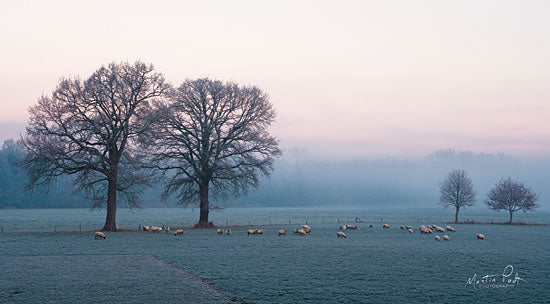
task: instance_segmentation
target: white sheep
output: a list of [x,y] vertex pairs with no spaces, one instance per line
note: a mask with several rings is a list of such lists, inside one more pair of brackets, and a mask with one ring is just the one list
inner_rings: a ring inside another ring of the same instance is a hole
[[404,225],[400,225],[400,229],[403,230],[405,230],[405,226]]
[[307,235],[306,231],[302,229],[298,229],[297,228],[296,233],[300,235],[305,235],[303,236]]
[[408,225],[406,225],[406,229],[412,229],[412,226]]
[[307,233],[310,233],[311,231],[311,230],[310,226],[306,225],[304,225],[302,226],[303,230]]
[[228,228],[226,231],[226,233],[228,236],[231,235],[231,229]]
[[409,228],[408,231],[409,233],[413,233],[413,229],[411,228]]
[[347,229],[347,226],[345,225],[341,225],[340,228],[343,232],[344,231]]
[[150,227],[145,225],[143,225],[142,228],[143,231],[149,231],[150,229]]
[[247,231],[248,235],[253,234],[257,234],[258,233],[258,229],[252,229],[254,230],[249,230]]
[[478,234],[476,235],[477,239],[484,240],[485,238],[486,237],[482,234]]
[[174,232],[174,236],[176,236],[184,233],[184,230],[182,229],[178,229]]
[[220,229],[217,229],[217,234],[224,234],[224,230],[222,228],[218,228]]
[[435,239],[436,241],[440,241],[441,240],[438,234],[437,236],[436,234]]
[[337,238],[344,237],[342,238],[347,238],[346,234],[343,232],[337,232]]
[[390,226],[387,224],[383,224],[383,228],[388,229],[390,229]]
[[162,230],[162,228],[161,227],[151,226],[151,231],[154,232],[161,232]]
[[278,232],[278,236],[285,235],[286,237],[287,233],[287,230],[279,230]]
[[358,226],[356,225],[348,225],[350,224],[346,225],[346,228],[349,229],[357,229]]
[[443,238],[445,241],[449,241],[450,239],[448,235],[444,235]]
[[98,239],[105,239],[106,237],[104,233],[102,232],[101,232],[97,231],[99,232],[95,232],[95,237],[93,238]]
[[455,228],[454,228],[451,226],[446,226],[446,230],[451,232],[455,232]]
[[264,229],[259,229],[258,231],[257,229],[257,234],[264,234]]

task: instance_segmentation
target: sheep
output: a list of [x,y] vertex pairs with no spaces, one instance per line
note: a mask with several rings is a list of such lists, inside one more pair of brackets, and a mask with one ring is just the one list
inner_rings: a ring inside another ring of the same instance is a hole
[[226,233],[228,236],[231,235],[231,229],[228,228],[226,231]]
[[484,240],[485,238],[484,234],[478,234],[476,235],[477,239]]
[[150,229],[150,227],[148,226],[143,225],[142,228],[143,231],[149,231]]
[[451,232],[455,232],[455,228],[454,228],[451,226],[446,226],[446,230]]
[[305,230],[302,229],[298,229],[297,228],[296,233],[300,235],[305,235],[303,236],[307,235]]
[[430,225],[425,226],[430,229],[433,229],[433,227],[434,226]]
[[346,234],[343,232],[337,232],[337,238],[344,237],[342,238],[347,238]]
[[412,226],[408,225],[406,225],[406,229],[409,230],[407,229],[412,229]]
[[443,238],[445,241],[449,241],[450,239],[448,235],[444,235]]
[[359,227],[356,225],[346,225],[347,229],[356,229]]
[[390,229],[390,226],[387,224],[383,224],[383,228],[388,229]]
[[252,229],[254,230],[249,230],[247,231],[248,235],[253,234],[257,234],[258,233],[258,229]]
[[257,234],[264,234],[264,229],[259,229],[261,230],[257,230]]
[[341,225],[340,228],[343,232],[344,231],[347,229],[347,226],[345,225]]
[[217,229],[217,234],[224,234],[224,230],[222,228],[218,228],[220,229]]
[[436,234],[435,239],[436,241],[440,241],[441,240],[438,234],[437,236]]
[[98,239],[106,239],[106,237],[104,233],[102,232],[98,232],[100,231],[96,232],[95,233],[95,237],[93,238]]
[[311,231],[311,230],[310,226],[306,225],[304,225],[302,226],[303,230],[307,233],[310,233]]
[[413,233],[413,229],[409,228],[408,231],[409,233]]
[[437,232],[445,232],[445,229],[441,227],[436,227]]
[[170,233],[170,227],[166,226],[164,227],[164,231],[168,233],[169,231]]
[[151,226],[151,231],[154,232],[161,232],[162,230],[162,228],[154,226]]
[[178,229],[174,232],[174,236],[176,236],[180,234],[183,234],[184,232],[184,230],[182,229]]
[[279,230],[278,232],[278,236],[284,235],[285,237],[287,234],[287,230]]
[[402,225],[400,225],[400,229],[403,230],[405,230],[405,227]]

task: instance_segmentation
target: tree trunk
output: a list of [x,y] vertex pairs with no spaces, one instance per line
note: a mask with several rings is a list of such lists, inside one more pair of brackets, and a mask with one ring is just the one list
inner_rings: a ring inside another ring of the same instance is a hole
[[208,219],[209,213],[209,201],[208,197],[209,193],[209,182],[205,182],[207,183],[200,185],[200,216],[199,221],[196,227],[208,227],[209,225]]
[[509,210],[510,215],[509,220],[510,225],[512,223],[512,219],[513,211]]
[[102,231],[117,231],[116,218],[116,214],[117,208],[116,204],[117,196],[116,198],[117,178],[115,173],[115,176],[109,178],[108,183],[107,211],[107,213],[105,225],[102,229]]
[[458,223],[458,217],[459,209],[457,206],[455,216],[455,223]]

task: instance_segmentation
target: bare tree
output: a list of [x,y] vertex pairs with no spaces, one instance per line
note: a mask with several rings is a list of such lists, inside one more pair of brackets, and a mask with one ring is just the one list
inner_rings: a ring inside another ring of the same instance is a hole
[[455,214],[455,223],[458,223],[458,215],[461,208],[473,206],[475,202],[475,197],[476,193],[473,189],[472,183],[466,172],[463,170],[454,170],[450,172],[445,180],[439,184],[440,192],[440,199],[439,204],[443,205],[446,208],[450,206],[454,207],[456,211]]
[[259,175],[269,176],[273,169],[272,165],[277,155],[281,153],[276,139],[269,134],[267,128],[274,122],[275,112],[266,93],[255,87],[245,87],[229,82],[225,83],[208,79],[186,80],[180,87],[171,93],[170,102],[158,108],[155,118],[156,122],[151,129],[151,133],[144,136],[142,142],[145,148],[152,153],[155,168],[161,171],[167,179],[163,198],[175,193],[181,204],[190,204],[198,198],[200,202],[200,216],[197,227],[206,227],[212,224],[208,222],[209,208],[209,193],[216,197],[226,197],[230,194],[236,197],[246,192],[249,187],[259,187]]
[[107,202],[107,215],[103,230],[116,231],[117,192],[121,194],[129,206],[136,206],[144,185],[147,185],[147,176],[141,168],[140,158],[135,155],[135,139],[150,125],[144,118],[151,108],[151,102],[166,93],[169,87],[161,74],[154,72],[152,65],[137,62],[133,64],[125,63],[112,63],[97,70],[85,82],[78,78],[61,80],[52,95],[39,97],[38,104],[29,108],[30,120],[26,135],[22,140],[26,153],[22,165],[30,176],[29,188],[50,183],[56,177],[62,175],[72,175],[77,191],[94,202],[94,207],[100,207]]
[[488,193],[486,203],[490,209],[497,210],[505,210],[509,211],[509,223],[512,223],[512,217],[514,212],[521,210],[525,212],[532,211],[540,206],[538,203],[539,195],[535,193],[529,188],[522,183],[508,177],[500,180],[490,192]]

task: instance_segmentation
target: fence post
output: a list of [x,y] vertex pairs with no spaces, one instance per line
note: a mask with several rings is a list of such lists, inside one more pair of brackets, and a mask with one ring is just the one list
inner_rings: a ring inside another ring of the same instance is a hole
[[308,224],[307,220],[305,221],[306,225]]
[[79,225],[79,231],[82,232],[81,222]]
[[56,226],[54,224],[54,232],[56,232]]
[[291,224],[291,220],[289,218],[289,224]]

